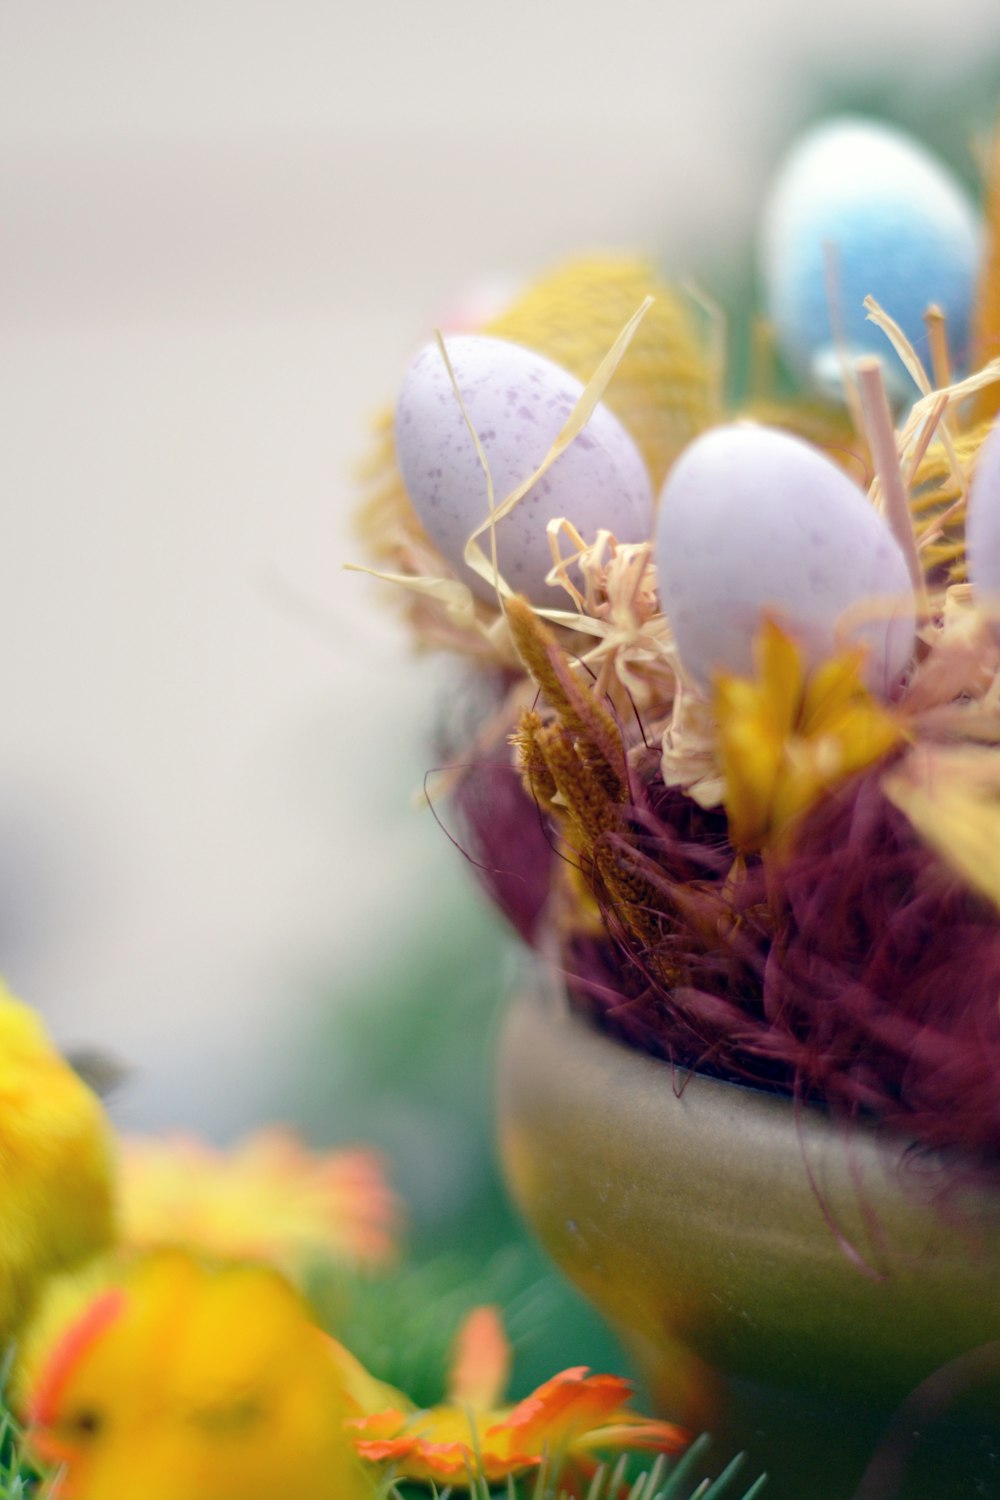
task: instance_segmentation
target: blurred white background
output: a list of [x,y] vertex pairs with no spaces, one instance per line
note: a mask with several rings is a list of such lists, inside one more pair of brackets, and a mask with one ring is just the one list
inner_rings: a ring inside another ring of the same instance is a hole
[[133,1125],[188,1121],[221,1133],[254,1116],[254,1096],[321,971],[351,993],[392,945],[402,952],[422,925],[464,921],[475,900],[446,840],[409,803],[426,763],[433,671],[412,663],[375,587],[340,568],[351,555],[352,464],[364,453],[367,418],[390,394],[415,344],[472,277],[531,271],[570,251],[613,245],[648,245],[681,271],[745,247],[768,168],[824,79],[896,77],[945,101],[950,84],[1000,52],[997,0],[842,0],[812,7],[790,0],[508,0],[501,8],[459,0],[365,0],[0,0],[0,473],[4,522],[0,564],[0,960],[14,986],[46,1011],[60,1039],[106,1047],[137,1065],[120,1113]]

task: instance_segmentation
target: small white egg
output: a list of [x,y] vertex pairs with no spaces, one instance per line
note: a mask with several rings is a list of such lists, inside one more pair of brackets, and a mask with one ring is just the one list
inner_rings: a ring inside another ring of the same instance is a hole
[[[623,543],[648,542],[652,529],[652,492],[648,471],[634,442],[610,410],[599,403],[587,424],[566,451],[496,527],[498,566],[506,583],[537,606],[562,607],[568,602],[562,591],[544,583],[553,562],[545,529],[550,519],[569,518],[587,542],[603,527]],[[406,490],[427,533],[455,571],[481,599],[495,599],[493,588],[464,565],[465,543],[489,514],[487,482],[437,343],[424,347],[405,376],[395,412],[396,453]],[[541,464],[583,392],[579,381],[551,361],[520,346],[492,337],[464,335],[445,340],[463,402],[489,463],[497,506]],[[484,532],[479,546],[490,557],[490,535]]]
[[851,359],[869,353],[883,358],[888,388],[897,397],[914,394],[913,386],[883,334],[866,317],[863,300],[871,294],[898,323],[926,364],[930,361],[923,313],[934,302],[945,311],[950,349],[955,366],[963,365],[982,244],[981,222],[971,197],[956,175],[912,137],[879,121],[848,115],[830,119],[807,133],[794,147],[778,171],[761,219],[760,262],[766,313],[775,327],[778,345],[794,370],[827,395],[840,393],[840,364],[831,329],[828,255],[832,252],[838,312],[843,341]]
[[979,605],[990,617],[995,630],[1000,630],[1000,418],[979,448],[969,494],[966,533],[969,578]]
[[891,697],[912,654],[915,629],[914,597],[905,558],[892,533],[858,486],[815,447],[785,432],[747,422],[717,427],[695,440],[672,467],[662,491],[654,543],[661,598],[686,672],[705,690],[717,671],[753,675],[753,641],[765,614],[775,618],[800,645],[812,665],[847,645],[864,642],[868,648],[865,679],[873,690]]

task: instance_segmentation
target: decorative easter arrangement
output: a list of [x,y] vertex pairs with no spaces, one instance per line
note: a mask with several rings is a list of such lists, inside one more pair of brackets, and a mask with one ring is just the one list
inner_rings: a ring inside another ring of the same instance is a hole
[[475,329],[437,337],[413,361],[371,464],[363,527],[374,571],[396,583],[418,642],[467,657],[477,717],[437,789],[452,795],[461,845],[520,934],[557,960],[573,1007],[628,1044],[675,1064],[827,1106],[844,1119],[867,1119],[987,1172],[1000,1158],[1000,437],[1000,188],[995,180],[984,214],[955,176],[912,139],[875,122],[845,117],[819,126],[798,144],[779,173],[763,213],[759,255],[763,315],[754,333],[749,389],[727,405],[718,313],[637,260],[583,260],[558,269]]
[[995,158],[981,202],[917,141],[881,123],[847,116],[816,126],[790,151],[763,205],[758,246],[759,314],[748,333],[745,377],[731,323],[698,287],[673,288],[643,259],[581,258],[529,285],[506,307],[437,334],[412,363],[371,457],[362,526],[372,572],[393,584],[417,643],[465,658],[429,797],[494,901],[542,960],[538,978],[508,1009],[498,1051],[497,1129],[508,1189],[542,1244],[627,1341],[663,1413],[750,1448],[777,1500],[798,1500],[822,1472],[830,1497],[988,1493],[1000,1482],[996,1421],[971,1414],[969,1389],[996,1391],[1000,1359],[1000,259],[1000,160]]

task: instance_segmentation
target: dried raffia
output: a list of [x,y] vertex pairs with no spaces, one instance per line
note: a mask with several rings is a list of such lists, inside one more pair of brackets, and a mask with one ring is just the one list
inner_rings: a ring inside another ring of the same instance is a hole
[[[638,328],[654,301],[648,296],[631,315],[585,385],[566,421],[540,463],[501,501],[496,501],[486,456],[473,425],[466,414],[466,423],[487,479],[488,491],[488,515],[467,540],[464,558],[465,565],[494,588],[501,599],[511,592],[499,573],[496,562],[495,527],[519,505],[582,432],[608,387]],[[445,343],[439,333],[438,342],[449,371],[455,396],[465,415],[462,398],[448,360]],[[491,543],[491,557],[484,555],[480,541],[485,535]],[[557,613],[552,617],[559,623],[566,623]]]
[[859,360],[856,370],[863,414],[876,467],[876,483],[880,486],[886,517],[908,565],[911,582],[918,599],[923,603],[924,581],[903,474],[901,468],[879,360],[873,356]]
[[[975,458],[990,426],[987,421],[952,432],[952,421],[958,425],[963,401],[989,391],[1000,383],[1000,360],[993,360],[968,377],[934,389],[920,359],[902,331],[871,296],[864,301],[870,318],[885,334],[921,393],[898,432],[897,447],[910,495],[910,509],[917,527],[917,544],[925,573],[954,583],[965,577],[964,521],[967,496]],[[946,356],[938,354],[944,373],[949,368]],[[882,494],[878,483],[872,492],[877,504]]]
[[[599,394],[634,437],[648,465],[655,488],[678,449],[719,416],[712,388],[712,356],[681,299],[643,258],[593,257],[570,261],[528,287],[507,311],[484,325],[481,332],[515,341],[555,361],[584,383],[595,382],[616,348],[614,381],[609,372],[598,381]],[[365,496],[356,525],[376,575],[401,586],[414,636],[423,643],[482,658],[510,659],[503,631],[497,632],[498,610],[465,592],[457,594],[445,560],[428,541],[405,490],[396,464],[392,413],[384,412],[376,419],[373,445],[360,474]],[[561,627],[601,636],[606,632],[589,628],[588,620],[555,608],[548,617]],[[633,327],[619,348],[626,324],[649,297],[653,298],[640,326]]]
[[586,382],[600,357],[609,348],[632,312],[650,294],[656,299],[604,399],[636,440],[646,462],[655,488],[659,486],[672,459],[689,440],[719,416],[713,388],[712,341],[703,342],[682,298],[666,285],[650,263],[642,258],[608,257],[569,261],[538,280],[509,308],[487,323],[483,332],[535,349]]

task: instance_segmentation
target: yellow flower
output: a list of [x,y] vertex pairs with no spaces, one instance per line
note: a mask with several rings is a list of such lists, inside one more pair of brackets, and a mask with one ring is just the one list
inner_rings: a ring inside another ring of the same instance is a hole
[[65,1466],[52,1494],[66,1500],[266,1500],[280,1493],[302,1500],[361,1500],[372,1493],[346,1437],[344,1384],[326,1342],[287,1283],[268,1267],[240,1266],[211,1270],[181,1252],[165,1252],[137,1263],[121,1281],[93,1297],[57,1338],[34,1384],[26,1412],[31,1446],[42,1461]]
[[720,757],[725,786],[724,799],[733,846],[742,852],[787,846],[795,821],[839,782],[887,755],[905,735],[897,720],[871,698],[860,677],[864,649],[850,650],[832,658],[807,675],[800,650],[772,619],[765,620],[755,640],[756,679],[746,679],[721,673],[715,677],[713,707],[718,726]]
[[292,1275],[310,1261],[331,1258],[377,1267],[393,1259],[399,1210],[377,1153],[363,1148],[313,1154],[287,1129],[277,1127],[255,1133],[230,1152],[219,1151],[183,1135],[165,1140],[131,1138],[123,1141],[122,1239],[126,1246],[147,1249],[182,1245],[212,1256],[267,1261]]
[[114,1233],[114,1152],[110,1128],[98,1099],[53,1047],[37,1014],[13,997],[0,981],[0,1340],[7,1338],[23,1320],[45,1276],[81,1262],[110,1243]]
[[377,1384],[341,1346],[335,1346],[349,1397],[362,1414],[348,1425],[355,1429],[357,1453],[372,1463],[390,1463],[401,1477],[471,1489],[473,1475],[481,1474],[492,1483],[538,1469],[546,1457],[561,1474],[560,1482],[566,1494],[597,1468],[598,1455],[617,1449],[646,1448],[674,1453],[687,1444],[689,1435],[672,1424],[640,1416],[625,1407],[632,1391],[628,1382],[609,1375],[592,1375],[583,1367],[568,1369],[550,1379],[517,1405],[498,1405],[509,1374],[510,1349],[497,1311],[487,1307],[473,1310],[459,1332],[447,1399],[442,1405],[421,1412],[394,1389]]

